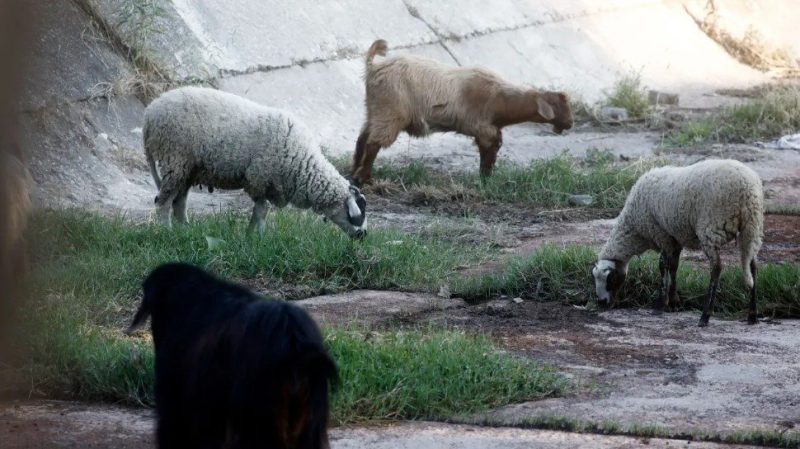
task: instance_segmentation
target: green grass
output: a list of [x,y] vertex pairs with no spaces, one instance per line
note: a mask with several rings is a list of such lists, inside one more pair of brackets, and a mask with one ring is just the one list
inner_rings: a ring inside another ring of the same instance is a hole
[[[426,166],[422,160],[416,160],[403,164],[392,163],[376,165],[373,171],[377,186],[385,190],[389,183],[389,190],[405,189],[425,200],[448,202],[464,200],[481,201],[498,201],[544,207],[567,207],[569,196],[575,194],[590,194],[594,200],[592,207],[609,208],[621,208],[629,190],[641,174],[662,162],[655,160],[641,160],[629,163],[617,163],[612,153],[606,150],[592,149],[583,160],[566,152],[549,159],[534,160],[525,166],[500,161],[495,167],[492,176],[482,180],[475,169],[464,173],[445,173]],[[335,163],[343,172],[350,163],[338,158]]]
[[[459,247],[450,243],[389,230],[374,230],[362,241],[352,241],[336,227],[309,213],[289,210],[271,212],[264,236],[245,234],[245,219],[230,212],[195,218],[190,226],[170,229],[150,224],[136,224],[123,218],[108,218],[92,213],[68,210],[38,213],[33,219],[30,241],[35,242],[33,253],[36,268],[30,278],[36,296],[43,297],[53,294],[72,294],[91,314],[97,324],[117,323],[120,310],[132,310],[132,300],[139,290],[141,280],[156,265],[169,261],[184,261],[208,268],[221,275],[242,279],[249,279],[278,288],[304,286],[313,293],[365,288],[437,291],[441,284],[452,277],[458,267],[481,262],[491,253],[488,247]],[[207,236],[225,240],[219,247],[208,249]]]
[[731,143],[745,143],[760,139],[771,139],[800,131],[800,88],[795,86],[781,86],[765,90],[762,96],[746,103],[724,109],[717,115],[699,120],[689,122],[681,128],[667,135],[667,143],[676,146],[690,146],[708,142]]
[[[369,332],[354,330],[329,329],[325,331],[326,344],[339,367],[342,382],[333,396],[332,419],[339,424],[374,419],[405,419],[445,417],[458,413],[479,412],[493,407],[562,393],[568,384],[552,368],[498,351],[487,338],[433,328],[410,331]],[[31,350],[31,359],[25,370],[35,388],[52,396],[147,405],[153,405],[153,351],[150,341],[123,336],[120,330],[91,325],[80,305],[63,298],[54,304],[46,301],[36,307],[34,331],[26,333],[24,342]]]
[[[588,298],[594,298],[594,283],[590,272],[592,264],[596,259],[596,250],[583,246],[571,246],[563,249],[552,246],[544,246],[529,257],[513,260],[503,272],[486,274],[475,278],[458,281],[450,290],[468,300],[476,300],[499,295],[518,296],[526,298],[563,301],[573,304],[585,304]],[[780,317],[800,317],[800,263],[777,264],[767,264],[759,267],[757,279],[757,289],[759,312],[765,316]],[[615,301],[614,307],[651,307],[659,291],[660,279],[657,253],[650,252],[631,261],[626,281]],[[740,267],[728,266],[723,270],[715,310],[718,315],[737,316],[746,313],[749,295],[743,285]],[[694,264],[683,260],[678,271],[678,292],[682,301],[682,309],[701,309],[709,281],[707,264]]]
[[339,361],[344,387],[334,397],[334,413],[340,421],[351,422],[366,419],[423,419],[449,416],[455,413],[470,413],[506,404],[556,395],[564,390],[566,382],[551,369],[529,360],[498,352],[487,337],[472,336],[461,332],[429,330],[366,332],[337,330],[328,333],[328,343],[334,358]]
[[642,86],[641,75],[637,73],[629,73],[616,80],[614,85],[611,90],[605,93],[606,97],[604,103],[608,106],[625,108],[630,119],[641,119],[646,117],[649,113],[651,109],[646,89]]
[[[150,269],[164,261],[181,260],[209,267],[222,275],[237,278],[259,278],[262,282],[310,284],[319,289],[394,288],[434,290],[452,276],[457,266],[483,258],[489,251],[479,247],[458,248],[453,245],[391,231],[376,230],[365,241],[353,242],[331,224],[300,211],[280,211],[269,214],[267,232],[262,238],[244,235],[245,219],[227,212],[194,220],[193,226],[169,230],[156,225],[137,224],[123,218],[106,218],[92,213],[67,210],[35,214],[29,237],[33,244],[34,269],[30,279],[33,298],[23,311],[23,331],[18,343],[29,350],[23,373],[35,390],[57,397],[151,405],[153,401],[153,352],[149,338],[124,336],[121,330],[129,323],[138,300],[141,280]],[[548,367],[497,350],[487,338],[444,329],[368,332],[355,329],[326,329],[327,345],[340,368],[343,382],[333,400],[333,418],[338,423],[375,419],[428,418],[447,416],[560,393],[567,383]],[[224,238],[224,242],[211,251],[205,236]]]

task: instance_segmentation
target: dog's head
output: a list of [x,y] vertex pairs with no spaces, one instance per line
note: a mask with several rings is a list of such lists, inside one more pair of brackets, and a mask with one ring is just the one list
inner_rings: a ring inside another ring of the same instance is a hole
[[131,324],[126,332],[131,333],[143,327],[150,315],[158,315],[175,306],[172,302],[184,299],[181,294],[176,298],[172,298],[171,292],[179,286],[196,285],[198,289],[203,290],[203,285],[210,277],[204,270],[188,264],[178,263],[168,263],[160,266],[152,271],[143,282],[143,298]]

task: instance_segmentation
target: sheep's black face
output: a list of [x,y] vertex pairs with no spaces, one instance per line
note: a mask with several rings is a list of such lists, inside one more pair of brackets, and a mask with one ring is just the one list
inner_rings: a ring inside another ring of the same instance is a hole
[[357,187],[350,185],[348,197],[344,201],[342,206],[336,208],[326,215],[352,238],[360,239],[366,236],[367,219],[366,216],[366,199]]
[[623,285],[626,276],[625,269],[621,264],[616,261],[610,260],[600,260],[593,265],[592,274],[594,278],[598,300],[598,304],[605,307],[610,306],[617,293]]

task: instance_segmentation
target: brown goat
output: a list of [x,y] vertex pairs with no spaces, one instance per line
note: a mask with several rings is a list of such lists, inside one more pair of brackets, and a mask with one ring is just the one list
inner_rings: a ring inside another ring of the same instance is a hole
[[432,60],[415,56],[399,56],[373,64],[374,55],[386,56],[387,44],[385,40],[376,40],[367,52],[365,77],[367,118],[357,141],[351,174],[353,184],[360,185],[371,178],[372,166],[379,150],[391,146],[402,130],[414,137],[424,137],[433,132],[454,131],[474,138],[480,152],[480,172],[482,176],[490,176],[502,141],[502,127],[523,122],[550,123],[557,134],[573,126],[573,118],[567,95],[561,92],[540,91],[511,84],[489,70],[476,67],[451,67]]

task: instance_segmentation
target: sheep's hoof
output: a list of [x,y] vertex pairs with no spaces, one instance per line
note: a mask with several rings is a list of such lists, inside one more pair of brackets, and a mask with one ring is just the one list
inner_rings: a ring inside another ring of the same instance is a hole
[[653,309],[652,308],[651,314],[657,316],[662,315],[664,312],[663,306],[662,308],[657,307]]
[[750,325],[754,325],[758,323],[758,321],[757,316],[753,315],[748,315],[747,324]]
[[709,323],[709,317],[705,316],[702,316],[698,324],[698,327],[707,327]]

